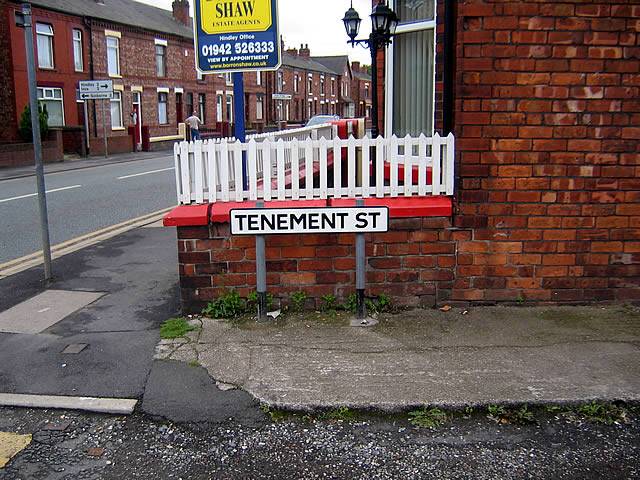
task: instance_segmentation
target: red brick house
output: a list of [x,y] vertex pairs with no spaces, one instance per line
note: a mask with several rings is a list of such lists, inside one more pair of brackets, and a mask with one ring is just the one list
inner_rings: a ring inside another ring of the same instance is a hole
[[[443,247],[437,258],[442,300],[488,302],[521,300],[563,302],[640,300],[640,67],[640,6],[633,0],[598,1],[468,0],[457,2],[408,1],[396,0],[390,3],[402,20],[393,46],[388,49],[378,94],[386,109],[381,126],[387,135],[437,131],[456,134],[459,169],[454,216],[434,223]],[[405,69],[413,73],[410,84]]]
[[371,113],[373,92],[372,89],[372,78],[366,67],[361,66],[359,62],[352,62],[351,66],[353,74],[353,78],[351,88],[351,94],[353,98],[355,106],[355,117],[361,118],[370,119]]

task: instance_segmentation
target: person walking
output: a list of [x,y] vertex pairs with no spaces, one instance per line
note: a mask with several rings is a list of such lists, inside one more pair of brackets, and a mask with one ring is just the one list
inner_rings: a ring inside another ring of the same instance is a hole
[[189,126],[191,135],[191,141],[195,141],[201,139],[200,134],[199,127],[202,122],[198,117],[196,112],[194,111],[192,115],[185,120],[185,123]]

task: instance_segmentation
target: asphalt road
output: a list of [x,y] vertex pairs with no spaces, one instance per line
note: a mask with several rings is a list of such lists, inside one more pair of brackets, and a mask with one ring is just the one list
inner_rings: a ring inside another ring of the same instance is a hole
[[[46,174],[46,183],[51,239],[52,246],[94,231],[176,205],[175,178],[172,155],[160,154],[156,158],[71,171]],[[34,177],[0,181],[0,264],[41,250],[38,207]]]

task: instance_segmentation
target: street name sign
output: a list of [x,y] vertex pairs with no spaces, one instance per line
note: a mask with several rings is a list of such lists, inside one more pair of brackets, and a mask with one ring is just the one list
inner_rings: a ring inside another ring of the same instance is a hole
[[113,80],[97,80],[93,81],[79,81],[79,95],[81,100],[88,100],[111,99],[113,96]]
[[279,36],[277,0],[195,0],[194,32],[196,59],[196,68],[201,73],[238,72],[262,70],[277,70],[281,63],[281,48]]
[[272,95],[272,99],[275,100],[290,100],[292,99],[292,95],[290,94],[275,93],[273,94]]
[[302,208],[280,209],[237,209],[231,211],[231,235],[257,235],[319,233],[337,234],[342,233],[362,233],[387,232],[389,223],[389,211],[387,207],[347,207],[343,208]]

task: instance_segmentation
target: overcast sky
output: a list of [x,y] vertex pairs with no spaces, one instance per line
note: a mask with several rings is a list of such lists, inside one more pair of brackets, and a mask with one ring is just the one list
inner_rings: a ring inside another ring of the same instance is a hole
[[[308,43],[311,50],[311,55],[339,55],[348,54],[351,59],[367,65],[371,63],[369,51],[359,46],[354,49],[346,43],[347,37],[341,20],[350,5],[350,0],[323,0],[319,1],[299,0],[279,0],[280,29],[285,41],[286,47],[299,47],[301,43]],[[372,0],[354,0],[353,4],[363,20],[360,37],[368,36],[370,29],[369,15],[372,8]],[[144,3],[165,8],[171,9],[172,0],[138,0]]]

